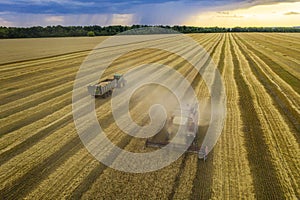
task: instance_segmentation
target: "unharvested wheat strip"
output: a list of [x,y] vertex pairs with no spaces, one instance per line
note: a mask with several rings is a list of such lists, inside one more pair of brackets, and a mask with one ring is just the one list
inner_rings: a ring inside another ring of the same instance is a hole
[[[193,190],[193,182],[196,175],[197,169],[197,165],[198,159],[197,155],[187,155],[187,157],[185,163],[184,169],[181,175],[180,176],[179,184],[176,191],[173,197],[173,199],[186,199],[190,198],[191,195]],[[203,189],[204,188],[199,188],[199,190]]]
[[[281,52],[276,51],[276,46],[272,46],[269,44],[265,44],[265,41],[255,35],[241,35],[240,37],[245,39],[249,44],[254,44],[250,46],[263,53],[267,56],[278,65],[282,66],[284,71],[285,70],[286,70],[291,74],[299,78],[300,80],[300,70],[299,65],[300,67],[300,61],[295,56],[291,56],[289,50],[283,49],[281,47]],[[281,41],[277,41],[278,44]]]
[[[107,198],[122,199],[126,198],[131,199],[143,198],[148,199],[159,199],[157,198],[168,199],[168,194],[172,189],[173,184],[175,179],[174,174],[177,174],[179,170],[178,165],[179,167],[182,159],[178,159],[178,160],[166,167],[160,170],[154,172],[141,174],[132,174],[114,170],[112,169],[107,169],[93,185],[83,196],[83,198]],[[142,142],[135,139],[130,143],[126,149],[132,149],[137,150],[142,153],[142,150],[144,145]],[[151,186],[151,190],[147,189]],[[123,195],[126,194],[126,197]]]
[[[212,199],[217,199],[221,198],[224,199],[241,198],[254,199],[254,193],[253,182],[248,162],[244,138],[242,132],[242,121],[240,117],[240,112],[236,104],[239,98],[235,81],[234,82],[232,57],[230,53],[228,53],[224,63],[224,68],[223,79],[225,84],[227,99],[227,113],[225,125],[221,136],[217,144],[214,148],[214,156],[213,163],[214,161],[213,190]],[[229,37],[226,40],[226,51],[224,52],[230,52],[229,43]]]
[[[285,97],[289,102],[295,111],[299,114],[300,114],[300,94],[299,94],[287,83],[283,80],[281,76],[277,74],[272,70],[272,66],[267,64],[267,63],[253,52],[252,51],[248,49],[248,51],[251,55],[251,56],[255,58],[255,59],[260,65],[259,64],[261,70],[264,74],[267,78],[268,76],[269,81],[273,83]],[[249,44],[244,39],[243,41],[244,43]],[[252,46],[254,49],[256,48]]]
[[[213,173],[212,168],[213,153],[211,153],[206,163],[204,165],[201,160],[196,159],[197,161],[197,167],[196,174],[192,183],[193,186],[191,196],[188,198],[197,199],[206,199],[211,198],[211,194],[212,176]],[[210,113],[206,111],[206,107],[209,107],[208,103],[209,101],[210,95],[207,87],[203,80],[204,79],[200,79],[198,84],[197,82],[198,88],[197,92],[200,105],[200,115],[201,117],[201,112],[204,111],[204,113],[202,113],[202,118],[206,121],[205,123],[209,124],[209,119]],[[219,40],[215,40],[215,45],[212,49],[208,50],[208,53],[210,53],[210,56],[213,56],[217,47],[221,40],[220,41],[220,37]],[[199,137],[197,142],[201,143],[203,139]],[[203,135],[207,129],[208,128],[203,128]],[[219,36],[223,36],[220,33]],[[204,122],[199,122],[202,123]],[[203,137],[205,136],[200,136]]]
[[[282,189],[284,190],[284,194],[288,199],[293,198],[297,198],[299,195],[299,182],[300,178],[298,173],[300,168],[300,159],[299,161],[300,155],[299,145],[294,136],[293,130],[289,129],[289,128],[282,117],[279,112],[273,104],[273,100],[267,93],[264,88],[253,74],[248,64],[244,62],[242,69],[244,73],[242,74],[250,90],[258,117],[261,123],[264,135],[264,139],[265,138],[272,157],[272,161],[275,165],[277,175],[281,184]],[[236,48],[240,59],[245,59],[240,50]]]

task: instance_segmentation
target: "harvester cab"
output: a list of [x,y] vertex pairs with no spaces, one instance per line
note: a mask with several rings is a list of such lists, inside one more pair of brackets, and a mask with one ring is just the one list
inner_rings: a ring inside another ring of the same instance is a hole
[[[152,137],[146,140],[146,147],[157,147],[161,148],[168,144],[172,141],[174,147],[182,148],[183,147],[187,147],[187,152],[198,153],[200,149],[197,144],[198,122],[197,124],[198,118],[197,106],[192,106],[188,105],[181,109],[174,109],[168,117],[162,130],[158,133]],[[184,130],[184,134],[180,134],[180,137],[175,137],[180,126]]]

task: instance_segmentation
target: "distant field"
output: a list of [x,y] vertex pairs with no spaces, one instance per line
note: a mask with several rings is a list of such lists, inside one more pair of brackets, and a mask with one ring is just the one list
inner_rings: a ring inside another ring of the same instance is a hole
[[[300,199],[300,39],[300,34],[266,33],[214,33],[212,34],[195,34],[189,35],[207,50],[221,73],[225,86],[227,98],[227,116],[221,137],[205,163],[194,154],[186,154],[169,166],[155,172],[143,174],[132,174],[114,170],[100,163],[85,149],[76,132],[72,114],[72,88],[76,73],[88,52],[106,37],[0,40],[0,69],[1,73],[0,84],[0,199],[72,199],[76,198],[91,199],[142,199]],[[176,69],[190,81],[200,100],[210,97],[203,81],[189,65],[183,63],[182,59],[167,52],[147,50],[132,52],[116,61],[106,73],[110,75],[114,73],[123,73],[143,63],[157,62],[167,64]],[[99,122],[103,125],[108,136],[115,144],[129,151],[145,152],[144,146],[145,140],[128,137],[113,122],[109,99],[96,99],[96,111]],[[130,112],[137,123],[145,124],[143,98],[151,99],[151,94],[144,94],[132,100],[134,104]],[[189,52],[189,46],[182,44],[178,47]],[[173,80],[168,75],[162,73],[160,78]],[[163,40],[158,42],[169,44]]]
[[84,51],[93,49],[99,42],[103,41],[107,37],[78,37],[74,38],[48,38],[26,39],[4,39],[0,40],[0,47],[1,45],[0,52],[0,64],[4,63],[8,63],[16,61],[20,61],[58,55],[80,51]]

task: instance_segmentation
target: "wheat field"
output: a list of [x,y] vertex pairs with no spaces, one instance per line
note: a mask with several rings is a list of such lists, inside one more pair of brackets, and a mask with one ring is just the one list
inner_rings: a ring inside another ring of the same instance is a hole
[[[188,153],[183,155],[169,166],[154,172],[135,174],[118,171],[101,164],[87,151],[76,132],[72,114],[72,90],[77,71],[89,52],[106,37],[85,38],[1,40],[0,69],[1,73],[0,84],[0,199],[177,199],[300,199],[300,34],[288,33],[212,33],[210,34],[193,34],[187,35],[204,47],[221,73],[227,96],[227,114],[223,130],[217,144],[209,155],[207,161],[198,160],[197,155]],[[123,73],[143,63],[161,63],[171,66],[188,79],[200,99],[209,97],[208,91],[203,81],[191,66],[181,58],[168,52],[151,49],[131,52],[117,59],[106,72],[107,76],[117,73]],[[123,133],[114,122],[110,106],[110,98],[95,100],[98,121],[104,128],[110,140],[123,149],[141,153],[149,150],[144,148],[145,140],[131,137]],[[143,98],[151,98],[151,94],[142,93],[132,98],[131,114],[133,119],[140,124],[147,123],[147,115],[140,114],[147,111],[143,103]],[[171,83],[173,78],[162,72],[160,76],[152,79],[168,79]],[[189,46],[182,44],[177,47],[189,52]],[[168,44],[167,40],[158,42]],[[160,88],[153,87],[154,92]],[[113,159],[123,159],[117,156]]]

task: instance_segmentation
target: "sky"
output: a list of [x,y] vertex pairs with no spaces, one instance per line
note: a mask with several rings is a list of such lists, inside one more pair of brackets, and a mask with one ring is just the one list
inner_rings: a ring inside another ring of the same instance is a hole
[[0,0],[0,26],[28,27],[33,26],[64,25],[64,26],[81,25],[98,25],[102,26],[115,25],[129,25],[136,24],[159,25],[185,25],[209,27],[214,26],[224,27],[247,26],[272,27],[279,26],[300,26],[300,0],[197,0],[148,0],[144,1],[136,0],[129,1],[121,0],[110,1],[104,0],[94,0],[90,1],[82,0]]

